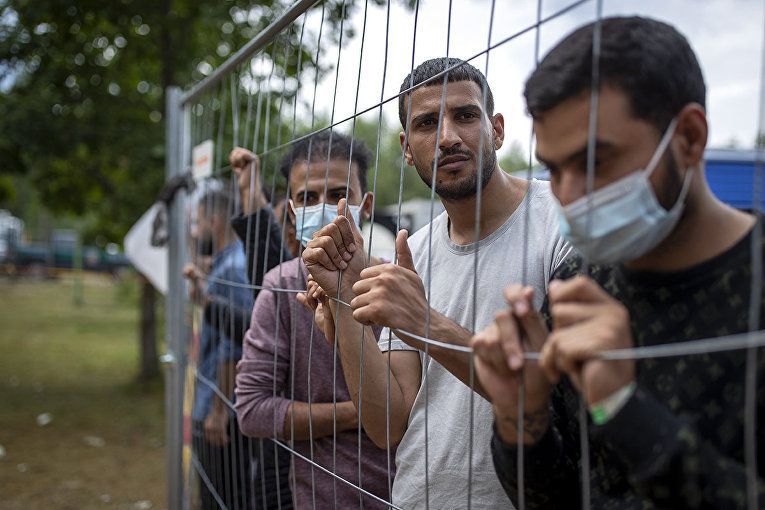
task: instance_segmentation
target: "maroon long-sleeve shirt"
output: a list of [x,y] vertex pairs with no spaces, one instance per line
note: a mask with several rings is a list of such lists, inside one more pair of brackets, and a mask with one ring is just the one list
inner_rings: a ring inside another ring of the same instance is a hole
[[[318,403],[333,403],[333,389],[338,402],[350,401],[339,357],[337,361],[336,381],[333,385],[333,348],[314,324],[313,314],[296,300],[296,294],[263,290],[256,300],[249,329],[245,335],[242,358],[238,365],[236,384],[236,409],[241,429],[247,435],[257,437],[276,437],[283,440],[283,425],[291,399],[304,402]],[[361,465],[361,487],[384,500],[390,500],[388,488],[388,460],[386,450],[377,448],[362,430],[361,435],[361,458],[358,454],[359,438],[357,430],[337,432],[336,453],[336,475],[359,486],[359,461]],[[316,508],[351,508],[359,506],[359,491],[314,467],[313,471],[314,489],[312,490],[312,466],[296,456],[291,474],[295,508],[311,508],[315,497]],[[263,279],[263,287],[298,290],[305,289],[306,272],[301,260],[297,258],[284,263],[268,272]],[[313,461],[332,472],[333,460],[333,439],[331,435],[313,440]],[[295,441],[293,449],[311,459],[310,441]],[[388,508],[379,502],[364,495],[363,508]],[[391,480],[393,480],[395,451],[391,451]],[[308,379],[309,372],[311,385],[309,393]]]

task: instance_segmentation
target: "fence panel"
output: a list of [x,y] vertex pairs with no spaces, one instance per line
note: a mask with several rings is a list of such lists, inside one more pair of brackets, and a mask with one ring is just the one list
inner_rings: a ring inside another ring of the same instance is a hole
[[[536,140],[529,124],[520,127],[529,158],[517,173],[529,187],[518,207],[521,246],[494,289],[487,289],[484,275],[496,268],[484,218],[497,148],[483,133],[492,130],[489,83],[481,82],[481,104],[455,106],[446,92],[468,61],[491,82],[499,62],[515,52],[530,55],[530,71],[539,64],[544,28],[593,21],[585,174],[589,233],[595,188],[600,91],[602,0],[561,1],[549,6],[539,0],[508,8],[493,1],[469,6],[488,15],[477,48],[455,45],[454,31],[464,29],[452,1],[439,3],[443,20],[422,17],[420,1],[411,2],[411,34],[395,25],[389,0],[380,19],[379,2],[302,0],[294,3],[213,73],[184,93],[174,87],[167,92],[167,178],[191,173],[197,187],[170,208],[169,289],[167,307],[167,369],[168,504],[170,508],[375,508],[444,507],[443,492],[460,495],[447,504],[460,509],[510,505],[492,469],[489,444],[494,419],[489,402],[479,395],[470,336],[492,324],[494,312],[507,308],[499,290],[510,282],[536,287],[538,308],[548,284],[539,266],[539,220],[534,217],[538,168],[532,156]],[[414,238],[414,260],[426,305],[417,332],[399,327],[367,329],[352,321],[343,276],[361,270],[351,249],[325,262],[338,268],[337,283],[316,314],[303,305],[316,289],[299,257],[313,230],[338,214],[333,209],[342,197],[348,200],[344,214],[361,224],[365,267],[385,263],[410,264],[392,240],[401,228],[426,224]],[[749,333],[599,352],[598,360],[652,360],[746,350],[744,430],[749,508],[757,508],[757,377],[759,347],[765,344],[760,318],[762,284],[759,222],[753,230]],[[591,409],[579,398],[577,467],[582,508],[592,508]],[[441,65],[424,84],[414,75],[421,58],[417,41],[430,23],[442,25],[441,56],[461,58]],[[473,153],[447,150],[440,134],[454,129],[453,109],[482,118]],[[525,380],[521,376],[517,399],[517,507],[526,508]],[[472,200],[471,234],[462,244],[448,240],[454,223],[437,197],[447,201]],[[478,163],[468,195],[442,184],[462,156]],[[422,143],[428,124],[434,128],[427,151],[399,150],[385,119],[396,116],[403,109],[401,146]],[[405,357],[421,382],[412,395],[403,390],[405,376],[391,369]],[[409,84],[390,92],[390,66],[406,59]],[[460,281],[459,266],[445,265],[439,250],[467,254],[469,273]],[[450,309],[465,341],[457,341],[441,328],[440,309]],[[434,98],[417,96],[438,106],[420,117],[412,97],[426,89],[440,91]],[[755,162],[752,209],[759,214],[762,183],[760,161]],[[393,497],[397,463],[411,487],[397,487],[403,503]],[[416,165],[425,192],[415,192],[406,165]],[[587,276],[597,272],[584,252],[579,271]],[[517,9],[519,19],[500,26],[499,7],[504,15]],[[349,347],[345,328],[354,328],[359,347]],[[530,349],[524,355],[526,364],[537,364],[541,354]],[[352,11],[359,13],[350,42],[348,20]],[[369,422],[382,409],[384,427]],[[394,196],[388,205],[376,203],[379,195]],[[451,293],[444,277],[454,270]],[[397,414],[406,400],[407,417],[402,418]],[[365,392],[385,398],[371,403]],[[507,95],[500,81],[494,91]],[[402,53],[400,42],[412,40]]]

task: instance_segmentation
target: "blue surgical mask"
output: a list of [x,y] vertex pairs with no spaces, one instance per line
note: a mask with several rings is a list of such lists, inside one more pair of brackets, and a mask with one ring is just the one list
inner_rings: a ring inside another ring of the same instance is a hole
[[[296,238],[304,247],[313,238],[313,234],[337,218],[337,204],[319,203],[311,206],[303,207],[295,207],[291,199],[290,206],[295,214],[296,224]],[[348,205],[348,208],[353,218],[356,225],[360,228],[360,219],[361,205]],[[362,199],[362,205],[366,197],[366,193]]]
[[589,196],[584,196],[559,210],[560,234],[592,262],[600,264],[624,263],[639,258],[654,248],[667,237],[677,224],[683,211],[692,175],[693,169],[687,171],[681,191],[675,204],[670,210],[664,209],[658,201],[649,179],[672,139],[677,119],[673,119],[645,170],[638,170],[615,182],[596,190]]

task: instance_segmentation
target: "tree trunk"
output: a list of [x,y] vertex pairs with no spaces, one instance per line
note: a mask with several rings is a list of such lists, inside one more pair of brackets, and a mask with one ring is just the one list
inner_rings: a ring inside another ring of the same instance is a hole
[[139,381],[147,382],[152,380],[159,376],[159,371],[157,351],[156,302],[156,292],[150,281],[143,276],[138,276],[141,283],[140,352],[140,370]]

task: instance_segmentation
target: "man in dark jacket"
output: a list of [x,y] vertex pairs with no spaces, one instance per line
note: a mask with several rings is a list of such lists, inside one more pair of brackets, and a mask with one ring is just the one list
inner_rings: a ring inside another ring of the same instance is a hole
[[[527,81],[525,95],[537,139],[537,158],[550,169],[552,191],[560,203],[561,232],[595,267],[584,267],[572,258],[549,285],[547,304],[552,328],[550,332],[531,304],[533,290],[513,284],[504,291],[511,309],[499,314],[493,324],[473,338],[477,375],[491,397],[495,413],[494,463],[505,490],[517,504],[525,495],[525,508],[577,508],[583,502],[599,509],[764,508],[765,439],[763,435],[765,358],[756,350],[737,350],[730,336],[761,329],[764,314],[761,268],[763,247],[759,218],[728,206],[716,199],[705,180],[703,155],[707,142],[706,90],[700,66],[686,39],[675,28],[656,20],[632,17],[601,20],[597,125],[593,138],[590,132],[594,23],[576,30],[550,51]],[[683,353],[687,342],[716,337],[721,349],[683,355],[655,356],[656,351],[673,346]],[[603,359],[605,352],[635,348],[654,353],[641,359],[633,353],[609,360]],[[519,426],[519,378],[526,382],[522,434]],[[588,153],[594,166],[593,192],[588,195]],[[580,437],[580,401],[586,411],[587,429]],[[585,472],[581,444],[589,445],[589,472]],[[539,362],[525,359],[528,350],[539,351]],[[518,470],[520,440],[524,444],[522,472]],[[581,271],[586,273],[563,281],[566,276]]]

